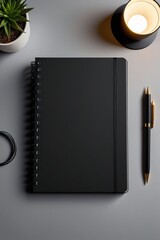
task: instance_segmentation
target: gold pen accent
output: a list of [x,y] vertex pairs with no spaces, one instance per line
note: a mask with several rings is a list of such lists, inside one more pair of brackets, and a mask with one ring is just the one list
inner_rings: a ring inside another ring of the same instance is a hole
[[144,174],[144,180],[145,184],[149,182],[149,174],[147,173],[148,174]]
[[145,88],[145,93],[146,95],[150,95],[150,93],[151,95],[150,90],[149,87]]
[[144,126],[146,128],[151,128],[152,127],[151,123],[145,123]]
[[155,104],[152,100],[151,107],[151,128],[155,127],[154,126],[155,120]]

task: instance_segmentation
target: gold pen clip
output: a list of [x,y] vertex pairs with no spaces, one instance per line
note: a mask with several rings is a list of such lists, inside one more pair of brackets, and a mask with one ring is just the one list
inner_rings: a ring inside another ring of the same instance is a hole
[[152,100],[151,107],[151,128],[155,127],[154,126],[155,120],[155,104]]

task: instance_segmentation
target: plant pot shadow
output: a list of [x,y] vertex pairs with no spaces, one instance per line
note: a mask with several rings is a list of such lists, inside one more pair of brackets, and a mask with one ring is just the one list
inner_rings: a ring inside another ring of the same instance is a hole
[[115,38],[112,32],[111,25],[111,21],[112,15],[108,15],[110,16],[105,17],[105,19],[100,22],[98,26],[98,33],[101,38],[102,39],[107,42],[113,45],[117,45],[117,46],[121,47],[121,46]]
[[15,53],[12,53],[4,52],[0,50],[0,61],[5,60],[3,59],[7,59],[5,58],[12,56],[10,55]]
[[1,51],[0,52],[0,59],[4,58],[8,55],[10,55],[8,53]]

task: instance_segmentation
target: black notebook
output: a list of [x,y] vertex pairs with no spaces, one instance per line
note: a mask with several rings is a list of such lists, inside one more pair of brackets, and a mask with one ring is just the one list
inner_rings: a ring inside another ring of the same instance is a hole
[[34,121],[35,125],[34,142],[34,169],[33,192],[50,193],[122,193],[126,192],[128,188],[127,181],[127,93],[126,60],[122,58],[38,58],[31,64],[32,72],[32,82],[35,81],[35,117]]

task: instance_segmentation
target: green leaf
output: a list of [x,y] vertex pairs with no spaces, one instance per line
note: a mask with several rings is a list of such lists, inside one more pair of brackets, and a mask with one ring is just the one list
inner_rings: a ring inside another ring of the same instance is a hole
[[12,12],[15,8],[16,4],[15,0],[12,4],[11,9],[12,7]]
[[22,11],[25,7],[26,9],[27,4],[26,4],[22,6],[21,4],[20,8]]
[[9,30],[7,26],[8,25],[4,25],[4,29],[7,36],[9,37],[10,33],[9,34]]
[[9,14],[10,11],[10,6],[8,2],[6,5],[6,9]]
[[10,12],[12,12],[12,6],[10,1],[12,0],[8,0],[8,1],[5,5],[5,6],[9,15]]
[[[17,17],[13,19],[17,22],[27,22],[30,21],[25,18],[26,17],[21,16],[17,16]],[[11,20],[12,20],[12,19],[11,18]]]
[[[12,4],[11,0],[8,0],[8,3],[11,8]],[[14,2],[13,1],[13,3],[14,3]]]
[[26,1],[21,1],[21,4],[19,5],[24,6],[26,3]]
[[22,2],[21,3],[20,5],[23,9],[26,5],[27,7],[26,0]]
[[23,32],[23,29],[15,22],[17,21],[10,20],[10,23],[11,27],[20,31]]
[[14,10],[9,16],[9,17],[14,18],[20,14],[22,12],[19,10]]
[[4,14],[0,9],[0,15],[3,16]]
[[21,0],[17,0],[16,3],[15,9],[16,8],[18,8],[20,6],[21,2]]
[[27,8],[21,11],[22,16],[23,15],[27,13],[33,9],[34,8]]
[[8,29],[9,37],[11,34],[11,29],[10,25],[8,25]]
[[4,27],[8,22],[8,20],[4,19],[3,19],[0,24],[0,28]]
[[4,14],[3,15],[4,18],[8,18],[8,15]]
[[9,13],[8,12],[6,8],[2,2],[2,9],[5,14]]

